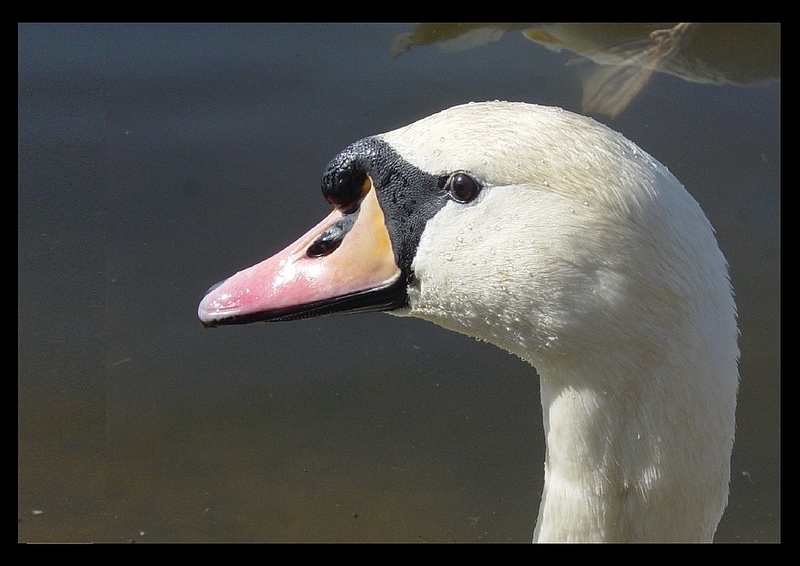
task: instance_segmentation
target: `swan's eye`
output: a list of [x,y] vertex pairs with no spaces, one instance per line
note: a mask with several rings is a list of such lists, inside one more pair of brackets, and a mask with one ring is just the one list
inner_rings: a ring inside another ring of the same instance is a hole
[[465,173],[462,172],[453,174],[449,177],[444,187],[447,191],[452,199],[460,203],[468,203],[477,197],[481,189],[480,184],[472,177]]

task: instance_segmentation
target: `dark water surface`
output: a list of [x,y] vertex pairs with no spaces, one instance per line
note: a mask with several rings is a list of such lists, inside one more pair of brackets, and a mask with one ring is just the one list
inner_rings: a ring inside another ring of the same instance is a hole
[[[544,453],[537,379],[533,369],[504,351],[421,321],[374,314],[205,331],[196,317],[196,306],[210,284],[279,250],[321,219],[329,207],[318,191],[321,172],[329,159],[353,140],[395,128],[459,102],[492,99],[521,100],[583,111],[576,53],[548,50],[515,31],[489,44],[455,53],[421,45],[390,59],[391,39],[414,28],[410,25],[23,25],[19,27],[18,344],[18,540],[26,541],[530,541],[540,498]],[[717,541],[779,541],[780,523],[779,424],[780,82],[752,86],[702,84],[655,72],[636,98],[616,118],[595,114],[668,166],[698,200],[714,225],[730,266],[740,314],[741,387],[729,506],[717,533]]]

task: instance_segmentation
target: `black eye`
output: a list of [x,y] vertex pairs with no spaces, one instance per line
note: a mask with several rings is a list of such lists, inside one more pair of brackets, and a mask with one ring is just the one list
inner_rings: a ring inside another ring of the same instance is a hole
[[481,187],[479,183],[472,177],[466,173],[460,172],[450,176],[446,183],[445,187],[452,199],[460,203],[467,203],[476,198],[480,191]]

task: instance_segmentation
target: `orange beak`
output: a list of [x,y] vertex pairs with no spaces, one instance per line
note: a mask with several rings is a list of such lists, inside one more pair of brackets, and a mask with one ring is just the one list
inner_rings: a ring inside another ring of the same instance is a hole
[[256,265],[239,272],[210,289],[199,305],[198,316],[206,327],[265,321],[286,320],[344,312],[359,312],[396,309],[406,304],[405,282],[396,263],[383,213],[370,180],[370,187],[357,206],[342,210],[337,208],[327,217],[286,249]]

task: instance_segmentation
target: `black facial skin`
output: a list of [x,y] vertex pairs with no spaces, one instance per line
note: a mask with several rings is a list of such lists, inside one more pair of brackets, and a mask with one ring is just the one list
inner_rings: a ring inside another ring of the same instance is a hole
[[408,285],[413,279],[411,265],[425,225],[449,200],[449,194],[439,177],[423,171],[407,162],[385,141],[370,136],[351,144],[331,161],[323,174],[322,193],[330,202],[345,204],[361,196],[367,174],[372,180],[382,209],[392,245],[396,263],[403,273],[403,278]]

